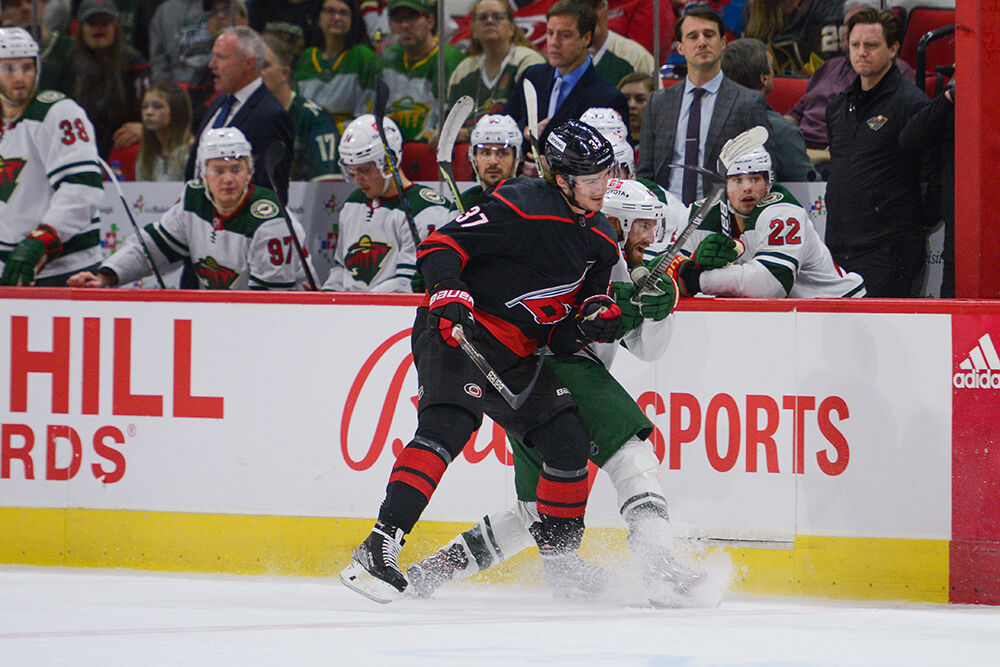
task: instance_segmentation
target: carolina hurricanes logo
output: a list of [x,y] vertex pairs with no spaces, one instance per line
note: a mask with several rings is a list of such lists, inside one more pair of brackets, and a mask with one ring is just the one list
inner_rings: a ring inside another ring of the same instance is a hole
[[199,278],[208,289],[228,289],[236,280],[239,274],[235,270],[220,264],[212,256],[206,256],[193,265]]
[[[545,288],[516,297],[505,304],[509,309],[519,305],[531,312],[536,322],[540,324],[552,324],[565,318],[571,312],[575,302],[575,296],[585,277],[586,272],[573,283]],[[588,267],[592,262],[588,262]]]
[[372,240],[370,236],[364,234],[358,241],[350,246],[346,252],[344,261],[347,269],[355,279],[370,285],[372,281],[378,274],[386,257],[392,249],[392,246],[384,242]]
[[6,159],[0,156],[0,201],[6,202],[12,194],[16,186],[18,177],[25,165],[27,161],[17,158],[12,158]]

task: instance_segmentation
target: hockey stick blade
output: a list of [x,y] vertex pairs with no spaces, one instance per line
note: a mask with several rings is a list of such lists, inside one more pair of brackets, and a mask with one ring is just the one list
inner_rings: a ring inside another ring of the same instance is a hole
[[447,184],[453,195],[456,205],[463,215],[465,210],[460,197],[460,193],[456,184],[451,166],[454,148],[458,135],[465,122],[475,105],[474,100],[469,96],[462,96],[453,106],[449,112],[442,127],[437,148],[437,159],[441,175]]
[[294,246],[301,263],[309,285],[312,291],[318,291],[317,284],[308,263],[304,249],[295,231],[285,205],[275,185],[274,171],[279,161],[283,159],[288,153],[288,148],[282,141],[278,140],[270,144],[265,152],[264,163],[269,184],[278,204],[279,212],[286,224]]
[[98,160],[101,166],[108,175],[113,184],[116,189],[123,207],[130,222],[146,258],[147,262],[151,269],[161,289],[166,289],[163,278],[154,261],[147,245],[142,237],[140,230],[132,214],[118,180],[111,167],[102,158],[98,157]]
[[662,273],[681,250],[688,239],[703,222],[711,208],[721,200],[726,191],[725,187],[721,182],[713,185],[710,195],[704,199],[692,218],[671,246],[648,267],[642,264],[635,267],[630,274],[637,287],[637,292],[650,291],[656,283],[656,277]]
[[452,329],[452,335],[458,343],[460,347],[485,376],[487,380],[498,392],[501,396],[514,410],[518,410],[527,400],[534,388],[540,373],[544,359],[544,354],[540,353],[532,379],[524,390],[518,394],[514,394],[507,386],[485,358],[466,337],[461,325],[454,325]]
[[540,158],[540,152],[538,142],[539,134],[538,127],[539,123],[538,114],[538,109],[537,92],[532,82],[524,77],[523,85],[528,127],[529,141],[536,166],[540,174],[544,179],[544,174]]

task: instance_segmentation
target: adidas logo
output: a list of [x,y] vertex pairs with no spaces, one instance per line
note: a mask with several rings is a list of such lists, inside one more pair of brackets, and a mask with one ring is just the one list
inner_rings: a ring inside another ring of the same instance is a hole
[[953,374],[953,387],[960,389],[1000,389],[1000,359],[988,333],[979,339],[978,344],[969,352],[968,357],[959,364],[959,371]]

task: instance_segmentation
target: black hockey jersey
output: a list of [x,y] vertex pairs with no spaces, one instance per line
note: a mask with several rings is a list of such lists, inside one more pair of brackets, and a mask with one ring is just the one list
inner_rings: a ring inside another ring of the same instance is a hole
[[431,234],[418,248],[418,268],[430,286],[448,278],[459,278],[467,284],[475,302],[475,318],[495,337],[516,353],[524,357],[537,347],[548,343],[554,325],[567,317],[586,297],[607,293],[611,272],[620,254],[615,233],[602,213],[574,214],[557,187],[539,179],[516,178],[501,183],[496,190],[463,215]]

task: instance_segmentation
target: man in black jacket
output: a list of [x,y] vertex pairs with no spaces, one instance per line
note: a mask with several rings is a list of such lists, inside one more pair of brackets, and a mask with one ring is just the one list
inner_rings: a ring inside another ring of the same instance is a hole
[[900,46],[901,28],[899,20],[890,12],[865,7],[848,20],[847,29],[851,65],[858,75],[854,82],[830,103],[826,117],[830,142],[831,164],[826,194],[827,214],[826,242],[835,261],[844,268],[862,274],[870,297],[909,297],[925,261],[926,245],[921,216],[921,154],[900,145],[899,136],[909,119],[928,104],[928,98],[903,77],[893,62]]

